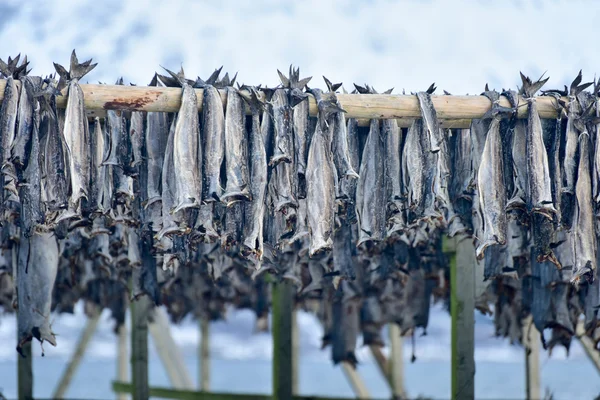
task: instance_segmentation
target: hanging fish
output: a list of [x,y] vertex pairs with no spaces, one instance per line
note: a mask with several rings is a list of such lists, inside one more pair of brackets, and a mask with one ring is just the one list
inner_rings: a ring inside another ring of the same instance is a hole
[[[203,166],[203,200],[206,202],[219,201],[222,193],[221,180],[221,167],[223,163],[225,155],[225,117],[223,105],[219,92],[213,85],[209,83],[210,79],[204,86],[202,118],[204,155]],[[218,75],[221,69],[214,72]]]
[[322,92],[317,89],[312,89],[311,93],[315,96],[319,111],[319,121],[310,145],[306,174],[307,184],[308,227],[310,234],[310,242],[309,253],[311,257],[320,251],[332,249],[333,244],[333,235],[335,211],[335,167],[331,150],[331,140],[328,127],[332,111],[337,109],[334,103],[322,99]]
[[[145,206],[148,207],[161,199],[161,175],[169,132],[168,114],[163,112],[148,112],[146,118],[146,138],[145,138],[147,158],[147,201]],[[155,74],[149,86],[159,86],[158,74]]]
[[424,92],[418,92],[416,95],[420,105],[421,112],[424,122],[424,127],[429,138],[430,146],[429,151],[434,152],[438,152],[440,149],[440,145],[443,140],[441,135],[440,126],[438,121],[436,112],[431,99],[431,94],[433,94],[436,88],[434,83]]
[[575,197],[576,201],[573,220],[573,228],[575,232],[574,243],[574,250],[575,266],[572,281],[578,284],[583,277],[591,282],[595,273],[596,267],[596,236],[594,230],[594,212],[592,204],[590,154],[590,138],[588,132],[581,132],[579,139],[579,160],[577,174],[577,180],[575,190]]
[[[360,167],[360,151],[359,138],[358,123],[356,119],[347,119],[347,126],[348,150],[349,152],[351,165],[354,171],[359,171]],[[346,197],[348,202],[349,218],[351,223],[356,223],[356,188],[359,180],[349,177],[341,178],[341,187],[340,192]]]
[[[196,208],[200,206],[202,185],[201,178],[201,166],[198,162],[200,132],[196,92],[189,81],[185,79],[183,67],[177,75],[173,71],[166,70],[182,88],[182,102],[176,120],[173,144],[173,162],[175,182],[175,203],[171,213],[175,213],[190,208]],[[160,78],[166,83],[164,79]]]
[[460,222],[460,226],[467,231],[471,231],[471,211],[473,199],[473,194],[469,187],[471,176],[471,129],[458,129],[453,131],[449,139],[449,147],[452,173],[450,177],[449,195],[456,213],[454,219],[449,219],[449,233],[451,237],[459,233],[461,231],[455,228],[456,221]]
[[146,116],[141,112],[135,111],[131,113],[129,135],[131,141],[132,153],[132,159],[129,166],[134,176],[138,175],[139,167],[142,162],[142,150],[144,147],[144,121]]
[[[88,200],[90,175],[90,164],[89,129],[84,104],[83,92],[79,84],[80,79],[95,68],[96,64],[91,64],[91,59],[80,64],[74,50],[72,51],[70,69],[68,73],[61,65],[54,63],[55,68],[62,81],[66,81],[68,85],[68,99],[65,114],[63,137],[68,152],[67,156],[69,169],[70,187],[69,207],[71,216],[81,217],[83,199]],[[64,214],[62,218],[68,218]]]
[[245,111],[244,102],[238,91],[231,87],[227,87],[227,102],[225,118],[225,162],[227,185],[224,193],[220,200],[229,206],[238,201],[249,201],[251,196],[249,187],[248,156],[247,139],[245,125]]
[[103,160],[105,151],[106,137],[100,118],[96,117],[94,120],[94,129],[91,134],[91,161],[92,165],[91,172],[91,179],[90,202],[93,213],[103,213],[109,210],[104,210],[104,201],[103,197],[104,193],[104,185],[106,177],[105,171],[107,166],[103,164]]
[[11,161],[16,168],[22,168],[27,163],[26,156],[26,147],[29,142],[31,136],[31,132],[33,128],[33,109],[34,103],[32,97],[34,95],[33,88],[39,88],[41,91],[42,79],[41,77],[22,76],[21,81],[23,88],[20,92],[19,104],[17,112],[17,127],[12,145],[10,150],[11,154]]
[[506,241],[507,220],[505,211],[506,205],[506,194],[504,174],[502,139],[500,133],[500,107],[495,103],[492,107],[492,112],[493,117],[489,127],[478,172],[478,183],[479,205],[484,222],[483,229],[483,235],[476,250],[477,258],[482,259],[486,248],[492,245],[504,245]]
[[252,124],[249,136],[250,186],[250,202],[246,204],[245,214],[244,235],[243,245],[247,251],[255,254],[259,260],[262,258],[263,248],[263,226],[265,210],[265,200],[267,180],[267,164],[265,148],[260,130],[260,117],[264,104],[258,97],[257,89],[253,87],[249,87],[247,92],[243,92],[243,97],[250,107],[252,116]]
[[332,353],[332,359],[335,365],[341,362],[347,362],[355,369],[358,362],[354,353],[359,332],[360,300],[347,282],[343,282],[338,289],[334,297],[332,308],[332,313],[333,321],[331,333]]

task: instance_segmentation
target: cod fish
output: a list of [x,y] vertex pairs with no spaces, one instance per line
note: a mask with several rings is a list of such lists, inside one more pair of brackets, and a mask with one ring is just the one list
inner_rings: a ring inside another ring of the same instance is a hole
[[[146,135],[145,142],[146,146],[147,168],[147,201],[145,205],[147,207],[161,200],[161,182],[162,170],[169,132],[169,128],[168,113],[160,112],[148,112],[146,118]],[[156,73],[149,86],[159,86],[158,76]]]
[[[360,167],[360,151],[359,138],[358,123],[356,119],[348,119],[347,122],[346,135],[347,133],[348,150],[350,159],[350,163],[354,171],[359,171]],[[355,205],[356,195],[356,188],[359,181],[353,177],[346,177],[341,180],[341,193],[349,199],[347,200]],[[355,206],[350,208],[355,212]],[[355,216],[350,219],[354,220]]]
[[139,166],[142,162],[142,150],[144,147],[144,122],[145,116],[143,112],[131,112],[129,136],[131,141],[132,153],[132,159],[129,168],[133,170],[134,176],[139,174]]
[[59,256],[56,238],[52,233],[33,234],[30,238],[22,234],[19,248],[17,281],[18,291],[18,310],[19,314],[18,325],[18,341],[17,350],[22,356],[22,346],[34,337],[42,343],[46,341],[56,347],[56,338],[50,327],[50,319],[52,292],[58,269]]
[[[19,91],[16,85],[12,72],[5,63],[0,60],[0,73],[7,76],[6,83],[2,105],[0,109],[0,141],[2,181],[2,201],[4,208],[7,200],[17,201],[16,174],[10,161],[11,155],[11,148],[15,135],[19,96]],[[13,61],[9,57],[9,64]],[[15,57],[18,63],[19,56]],[[6,194],[5,190],[9,191]]]
[[162,190],[161,195],[162,217],[162,229],[154,236],[158,241],[162,240],[163,236],[173,234],[180,231],[174,218],[179,216],[175,213],[171,213],[171,209],[174,208],[176,187],[174,175],[175,174],[174,167],[173,154],[175,130],[175,120],[173,120],[170,129],[167,142],[162,170]]
[[[289,103],[288,95],[285,89],[276,89],[273,94],[271,101],[273,119],[275,135],[275,139],[274,152],[269,163],[270,166],[275,166],[282,162],[292,164],[294,160],[294,143],[292,121],[292,110]],[[278,71],[281,81],[285,84],[284,75]]]
[[436,88],[434,83],[424,92],[418,92],[417,97],[419,101],[421,112],[424,122],[424,127],[427,131],[429,138],[430,146],[429,150],[432,152],[439,152],[441,143],[444,139],[441,135],[440,127],[435,109],[431,100],[431,94],[433,94]]
[[478,192],[480,212],[483,217],[483,236],[476,250],[477,259],[482,259],[486,248],[492,245],[504,245],[506,241],[507,220],[505,211],[506,205],[506,193],[504,175],[503,154],[502,139],[500,133],[500,116],[499,111],[493,110],[494,116],[491,122],[488,130],[480,165],[478,171]]
[[574,244],[574,251],[575,267],[572,282],[578,283],[585,276],[591,283],[596,269],[596,237],[594,229],[594,211],[592,205],[590,155],[590,136],[585,132],[580,134],[579,141],[579,160],[575,193],[576,202],[573,223],[573,230],[575,231]]
[[370,123],[370,129],[364,148],[361,161],[356,197],[356,203],[359,232],[357,246],[369,241],[373,241],[377,242],[383,240],[385,236],[385,227],[386,223],[385,216],[386,203],[385,190],[385,174],[381,172],[385,170],[385,142],[381,135],[380,124],[379,120],[373,119]]
[[91,135],[91,147],[92,159],[90,201],[92,209],[92,212],[102,214],[109,211],[104,209],[105,201],[103,197],[105,193],[104,188],[105,188],[106,172],[107,166],[103,164],[106,140],[106,136],[100,120],[97,116],[94,121],[94,129]]
[[263,226],[265,210],[265,201],[267,182],[267,164],[266,153],[260,128],[260,115],[264,106],[258,97],[258,93],[256,88],[251,87],[247,89],[251,93],[242,95],[250,107],[252,116],[252,123],[249,138],[250,184],[250,202],[246,203],[243,245],[246,252],[255,253],[258,259],[262,259],[263,247]]
[[[450,177],[449,195],[456,213],[453,219],[449,220],[449,233],[451,237],[461,232],[456,229],[456,225],[467,231],[471,230],[471,213],[473,198],[473,194],[469,187],[471,176],[471,133],[470,129],[459,129],[454,131],[450,138],[450,156],[452,173]],[[455,220],[459,222],[458,226]]]
[[199,159],[199,140],[200,136],[198,110],[196,93],[191,84],[185,79],[183,67],[177,75],[171,71],[166,70],[182,86],[182,102],[177,116],[173,141],[173,162],[175,182],[175,203],[171,213],[175,213],[190,208],[196,208],[200,206],[202,189],[201,174],[201,164],[198,163]]
[[248,156],[247,139],[245,125],[245,113],[244,102],[238,91],[231,87],[227,87],[227,101],[225,119],[225,154],[226,174],[227,182],[225,191],[220,200],[229,206],[238,201],[250,200],[249,178],[248,167]]
[[21,169],[27,164],[26,155],[26,147],[30,139],[33,126],[33,109],[34,103],[33,99],[35,87],[41,90],[42,81],[41,77],[22,76],[21,81],[23,87],[20,93],[17,115],[17,127],[11,149],[11,161],[15,167]]
[[341,362],[347,362],[355,369],[358,362],[354,353],[356,346],[360,325],[360,299],[347,282],[344,281],[335,293],[332,308],[332,315],[333,321],[331,332],[332,354],[332,359],[335,365]]
[[[82,210],[82,199],[89,199],[90,164],[89,129],[85,108],[83,91],[79,85],[79,80],[93,69],[98,64],[91,64],[91,59],[79,64],[74,49],[71,55],[70,69],[68,73],[61,65],[54,63],[55,68],[61,79],[68,82],[68,99],[65,114],[63,137],[68,154],[67,155],[69,169],[70,187],[69,207],[71,216],[80,217]],[[63,218],[68,217],[63,214]]]
[[333,245],[333,235],[335,212],[335,169],[331,147],[332,140],[329,135],[328,122],[331,112],[335,107],[331,102],[323,100],[321,91],[317,89],[310,90],[317,101],[319,112],[319,120],[310,145],[306,172],[307,188],[308,227],[310,235],[309,253],[311,257],[321,251],[331,249]]
[[202,118],[204,148],[203,173],[203,198],[204,202],[220,201],[222,191],[220,175],[225,152],[225,116],[223,106],[219,92],[213,85],[206,85],[204,88]]

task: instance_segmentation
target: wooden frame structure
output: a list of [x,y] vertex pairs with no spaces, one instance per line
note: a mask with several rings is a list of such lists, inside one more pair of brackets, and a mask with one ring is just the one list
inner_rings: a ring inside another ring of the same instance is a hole
[[[140,300],[131,305],[131,383],[122,382],[127,379],[124,354],[126,345],[124,327],[119,333],[118,381],[113,382],[113,390],[119,394],[131,393],[134,399],[144,399],[150,396],[178,399],[270,399],[270,395],[239,395],[210,392],[208,337],[208,322],[200,322],[201,330],[199,391],[192,391],[189,377],[182,376],[178,382],[173,371],[181,361],[167,356],[161,358],[170,375],[174,389],[150,388],[148,382],[148,330],[148,317],[152,307],[143,295]],[[451,306],[452,324],[451,337],[452,399],[473,399],[475,370],[473,334],[474,322],[474,297],[475,279],[472,243],[468,240],[449,240],[444,242],[444,250],[450,258],[451,278]],[[293,288],[288,284],[274,284],[273,303],[273,395],[279,399],[309,399],[298,395],[297,367],[295,361],[293,326]],[[177,112],[181,103],[181,88],[81,84],[88,116],[101,116],[109,109],[133,111]],[[357,118],[362,125],[370,119],[397,119],[400,127],[409,126],[415,118],[421,118],[419,103],[415,95],[371,94],[335,94],[348,118]],[[431,98],[443,128],[468,128],[472,119],[481,118],[491,107],[491,101],[486,96],[466,96],[438,95]],[[374,357],[397,399],[405,397],[402,373],[402,344],[398,328],[392,325],[390,332],[392,349],[389,362],[377,349],[372,349]],[[57,396],[66,392],[69,380],[83,354],[97,323],[92,318],[83,334],[72,361],[56,391]],[[532,357],[540,357],[530,341],[527,356],[527,395],[533,397],[539,392],[539,366]],[[31,357],[18,361],[18,379],[19,397],[25,398],[32,395],[33,379]],[[558,100],[547,96],[538,96],[535,101],[541,118],[557,118]],[[341,365],[358,398],[369,398],[368,391],[359,378],[357,371],[346,365]],[[586,336],[578,335],[591,359],[600,372],[600,356],[585,343]],[[314,116],[318,113],[314,97],[309,95],[309,113]],[[520,119],[527,116],[527,103],[523,102],[516,113]],[[3,97],[7,80],[0,79],[0,101]],[[66,96],[57,97],[57,106],[64,108],[67,100]],[[162,345],[173,350],[173,339],[164,338]],[[501,97],[500,105],[510,107],[508,99]],[[196,89],[198,98],[202,98],[203,89]],[[222,101],[226,101],[225,93],[221,91]],[[23,349],[30,354],[30,344]],[[198,102],[199,111],[203,102]]]

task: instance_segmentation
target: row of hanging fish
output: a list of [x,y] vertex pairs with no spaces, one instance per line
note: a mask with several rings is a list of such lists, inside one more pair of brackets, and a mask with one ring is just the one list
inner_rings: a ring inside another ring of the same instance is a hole
[[[382,324],[397,321],[406,331],[426,326],[431,293],[447,293],[447,264],[441,249],[442,234],[474,236],[478,258],[485,258],[485,278],[499,280],[518,270],[514,259],[533,251],[530,265],[557,266],[563,283],[578,283],[572,292],[593,291],[596,257],[597,168],[597,119],[590,115],[596,108],[597,88],[590,94],[576,79],[564,104],[559,90],[543,93],[556,96],[559,120],[541,122],[535,106],[535,94],[546,81],[533,82],[524,76],[521,91],[503,91],[513,107],[500,107],[498,92],[485,90],[493,105],[491,111],[466,130],[441,129],[431,97],[435,87],[416,94],[423,114],[407,130],[399,128],[395,120],[374,120],[364,129],[353,119],[347,119],[334,93],[342,86],[326,80],[329,94],[307,86],[311,78],[300,79],[299,70],[290,68],[289,78],[280,73],[281,85],[274,89],[238,85],[219,69],[206,80],[190,81],[182,72],[155,76],[149,85],[180,87],[183,95],[178,113],[107,111],[106,117],[88,121],[79,80],[95,67],[90,60],[80,64],[73,52],[69,71],[55,63],[60,80],[28,76],[27,60],[11,59],[0,68],[7,81],[0,117],[2,164],[2,243],[5,269],[13,278],[12,304],[28,317],[19,319],[19,345],[34,337],[56,344],[49,322],[50,309],[69,311],[80,298],[111,310],[118,323],[124,320],[125,290],[134,298],[145,293],[157,304],[164,303],[175,321],[186,315],[222,317],[226,303],[253,308],[264,323],[269,302],[264,278],[267,274],[296,283],[300,305],[311,299],[319,301],[318,314],[327,332],[323,344],[332,343],[333,361],[351,361],[360,326],[367,344],[378,343]],[[594,294],[584,301],[588,332],[592,334],[596,325]],[[528,299],[548,305],[544,297],[557,286],[546,282]],[[56,110],[56,98],[63,89],[68,97],[66,110]],[[521,100],[528,104],[528,119],[516,119]],[[319,115],[309,116],[308,97],[315,98]],[[354,85],[359,94],[377,93],[372,87]],[[535,283],[542,279],[532,266],[530,276]],[[531,313],[541,322],[539,309],[531,306]],[[546,318],[541,325],[552,325],[557,318]],[[194,88],[204,89],[200,100]]]

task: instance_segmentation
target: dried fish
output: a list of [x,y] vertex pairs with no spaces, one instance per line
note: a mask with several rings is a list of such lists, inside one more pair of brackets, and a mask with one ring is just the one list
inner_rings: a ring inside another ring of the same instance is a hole
[[229,206],[237,201],[251,200],[248,166],[248,153],[246,132],[245,125],[245,113],[244,102],[238,92],[233,88],[227,88],[227,102],[225,120],[225,156],[227,185],[224,193],[220,200]]
[[219,201],[222,193],[221,180],[221,168],[225,155],[225,116],[221,99],[218,91],[213,85],[206,85],[204,88],[202,117],[204,149],[203,178],[203,200],[207,202],[215,201]]

